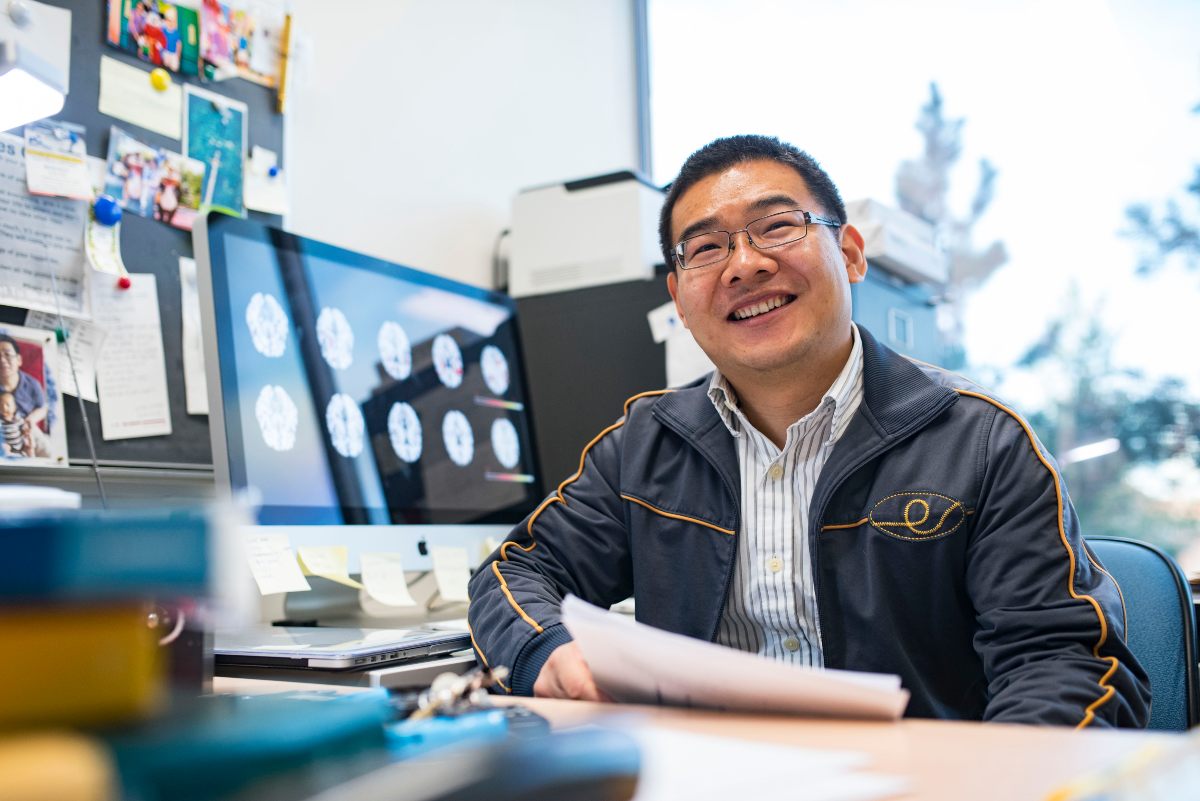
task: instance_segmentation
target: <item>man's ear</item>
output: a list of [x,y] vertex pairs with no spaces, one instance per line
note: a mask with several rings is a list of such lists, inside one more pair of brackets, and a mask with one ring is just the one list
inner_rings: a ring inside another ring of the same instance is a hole
[[854,226],[847,224],[842,227],[840,241],[841,250],[845,259],[848,278],[850,283],[859,283],[864,280],[868,267],[864,252],[865,243],[862,235]]
[[675,269],[668,273],[666,278],[668,290],[674,302],[678,318],[685,328],[689,328],[680,303],[678,295],[678,283]]

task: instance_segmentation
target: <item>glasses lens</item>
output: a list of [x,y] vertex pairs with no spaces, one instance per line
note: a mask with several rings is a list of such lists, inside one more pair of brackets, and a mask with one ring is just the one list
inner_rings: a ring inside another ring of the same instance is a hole
[[747,229],[754,242],[762,247],[774,247],[792,242],[804,237],[806,233],[806,225],[803,211],[788,211],[767,216],[751,223]]
[[705,266],[724,259],[729,253],[729,235],[725,232],[713,232],[696,236],[683,241],[680,245],[682,266],[687,269]]

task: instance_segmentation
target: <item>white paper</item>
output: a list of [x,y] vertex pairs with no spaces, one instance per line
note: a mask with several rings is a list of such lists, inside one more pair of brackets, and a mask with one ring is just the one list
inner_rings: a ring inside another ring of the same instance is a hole
[[266,532],[252,535],[247,543],[249,567],[262,595],[288,592],[309,591],[311,588],[302,573],[289,539],[286,533]]
[[113,276],[119,276],[128,274],[120,252],[120,239],[121,223],[119,222],[111,226],[102,225],[89,213],[85,229],[84,242],[87,262],[95,272]]
[[[870,799],[889,798],[910,788],[907,778],[856,772],[870,761],[863,752],[827,751],[676,731],[636,722],[617,726],[637,741],[641,759],[637,790],[633,801],[728,801],[741,798],[797,797],[809,801],[866,801]],[[791,788],[793,792],[781,792],[781,788]]]
[[43,120],[25,126],[25,151],[28,189],[31,194],[82,200],[91,200],[93,194],[90,182],[84,141],[85,131],[82,126],[51,120]]
[[209,413],[206,374],[200,323],[200,308],[195,261],[187,257],[179,257],[181,297],[182,336],[183,365],[185,382],[186,410],[188,414],[205,415]]
[[[71,318],[62,318],[65,325],[66,341],[57,344],[59,372],[55,376],[58,388],[64,394],[81,397],[85,400],[97,403],[95,368],[97,355],[103,340],[103,332],[92,322]],[[25,323],[27,327],[54,330],[60,327],[58,316],[49,313],[32,311],[27,314]]]
[[361,577],[365,592],[374,600],[391,607],[412,607],[417,605],[409,590],[400,553],[361,553],[360,557]]
[[598,686],[619,702],[654,703],[733,710],[775,712],[864,719],[897,719],[903,712],[910,694],[899,686],[899,676],[804,668],[651,627],[593,606],[571,595],[562,605],[562,620],[583,653]]
[[154,274],[133,274],[130,289],[121,290],[114,284],[97,284],[93,289],[94,319],[106,334],[97,361],[97,384],[104,441],[170,434],[172,430],[156,284]]
[[272,214],[283,215],[288,213],[285,177],[282,171],[277,171],[273,177],[270,173],[270,169],[278,165],[278,158],[276,153],[255,144],[251,151],[251,156],[246,165],[243,188],[243,203],[246,208]]
[[651,329],[653,341],[659,343],[666,341],[672,334],[683,328],[673,301],[669,301],[647,312],[647,319]]
[[690,331],[680,328],[665,341],[665,350],[667,386],[672,387],[682,386],[714,370],[715,366],[696,342]]
[[180,139],[182,131],[182,109],[183,93],[179,84],[173,81],[165,90],[159,91],[151,85],[149,71],[127,64],[108,56],[101,56],[99,107],[100,112],[176,140]]
[[431,552],[435,579],[441,599],[448,602],[465,602],[469,601],[468,584],[470,578],[469,565],[469,557],[466,549],[459,547],[432,547]]
[[362,589],[363,585],[350,577],[348,567],[348,548],[344,546],[311,546],[297,548],[298,563],[305,575],[315,575],[352,588]]
[[0,133],[0,304],[87,318],[92,316],[86,289],[83,243],[86,203],[82,201],[32,196],[27,192],[23,142],[19,137]]

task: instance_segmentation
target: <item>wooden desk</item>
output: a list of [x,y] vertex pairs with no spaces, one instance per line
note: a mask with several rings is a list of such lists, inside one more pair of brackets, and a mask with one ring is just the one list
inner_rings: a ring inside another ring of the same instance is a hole
[[[1040,801],[1065,783],[1113,766],[1142,747],[1157,742],[1170,742],[1179,735],[1113,730],[1076,731],[1069,728],[913,720],[890,723],[845,722],[648,707],[620,706],[542,699],[518,699],[559,727],[593,721],[608,712],[637,710],[656,725],[714,736],[731,737],[804,747],[865,752],[872,758],[869,771],[910,777],[914,792],[901,798],[912,801]],[[803,777],[798,777],[796,793],[780,789],[780,797],[802,797]],[[738,765],[705,765],[697,769],[738,771]]]

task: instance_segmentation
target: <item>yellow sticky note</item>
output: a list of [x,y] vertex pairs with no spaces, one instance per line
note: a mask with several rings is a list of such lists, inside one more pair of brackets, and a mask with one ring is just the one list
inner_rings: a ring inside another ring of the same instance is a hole
[[468,602],[468,583],[470,578],[469,557],[466,549],[459,547],[433,547],[431,553],[435,577],[441,599],[445,601]]
[[362,577],[366,592],[375,600],[388,606],[405,607],[415,606],[416,602],[409,591],[400,554],[394,553],[364,553],[360,555]]
[[297,547],[298,560],[304,575],[315,575],[355,589],[362,589],[363,585],[350,577],[348,567],[348,549],[344,546],[318,546],[314,547]]

